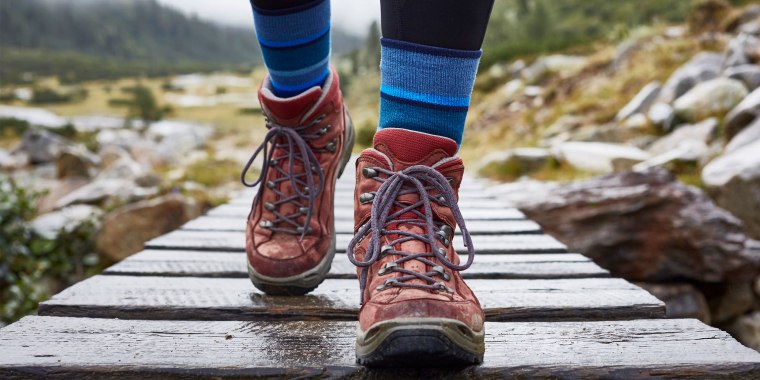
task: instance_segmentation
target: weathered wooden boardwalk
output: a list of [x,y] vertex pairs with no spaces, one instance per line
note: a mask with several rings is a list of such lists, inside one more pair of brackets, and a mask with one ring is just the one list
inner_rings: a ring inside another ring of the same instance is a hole
[[[539,227],[515,209],[499,205],[479,182],[468,178],[462,188],[461,205],[478,253],[473,267],[463,273],[483,304],[488,320],[484,365],[457,370],[365,369],[354,364],[354,340],[359,299],[355,270],[344,255],[337,255],[328,278],[315,292],[303,297],[268,297],[254,288],[247,277],[244,249],[244,225],[252,195],[251,191],[179,229],[147,243],[145,250],[66,290],[40,305],[39,316],[31,316],[0,330],[0,378],[92,378],[114,376],[130,378],[257,377],[302,378],[350,377],[391,378],[489,378],[505,376],[548,378],[727,378],[760,379],[760,354],[739,344],[724,332],[691,319],[664,319],[665,305],[639,287],[614,277],[580,254],[567,252],[564,245],[541,232]],[[352,175],[340,179],[335,200],[339,251],[343,253],[352,233]]]

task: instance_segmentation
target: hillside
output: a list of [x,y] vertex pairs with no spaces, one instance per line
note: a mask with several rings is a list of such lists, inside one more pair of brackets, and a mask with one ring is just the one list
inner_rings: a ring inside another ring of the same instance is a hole
[[[248,68],[260,62],[260,55],[252,29],[225,27],[191,17],[151,0],[119,1],[115,0],[68,0],[62,1],[40,0],[4,0],[0,5],[0,47],[3,53],[0,59],[0,80],[6,83],[18,81],[25,72],[44,75],[57,75],[65,81],[112,78],[135,75],[159,75],[200,70]],[[353,49],[360,45],[360,40],[337,30],[333,36],[338,53]]]

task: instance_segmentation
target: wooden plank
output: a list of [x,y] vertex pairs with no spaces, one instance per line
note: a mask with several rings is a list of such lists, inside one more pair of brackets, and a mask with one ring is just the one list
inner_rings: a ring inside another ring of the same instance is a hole
[[[541,233],[541,227],[536,223],[529,220],[508,220],[495,222],[475,220],[467,222],[467,227],[472,235],[492,235],[515,234],[536,234]],[[246,217],[236,218],[209,216],[203,216],[190,221],[180,228],[184,230],[205,231],[244,231],[247,222]],[[341,219],[335,221],[335,230],[339,233],[348,234],[352,234],[354,230],[354,224],[353,220]],[[461,232],[457,227],[456,234],[461,236]]]
[[[255,289],[248,279],[169,277],[106,276],[99,275],[78,283],[40,304],[39,315],[139,319],[207,320],[320,319],[355,320],[359,306],[359,288],[357,280],[339,279],[326,280],[314,292],[302,297],[279,297],[267,296]],[[468,284],[478,296],[489,321],[519,320],[526,321],[549,320],[610,320],[660,317],[664,316],[664,304],[644,290],[621,279],[607,278],[586,279],[524,280],[469,280]]]
[[[225,251],[245,251],[245,232],[203,231],[176,230],[165,235],[161,236],[146,243],[146,248],[163,249],[179,249]],[[484,254],[513,253],[562,253],[567,251],[564,245],[548,235],[475,235],[471,237],[477,253]],[[337,234],[336,239],[337,252],[344,252],[353,235],[345,234]],[[466,253],[462,239],[454,239],[454,246],[459,253]]]
[[[147,250],[132,256],[106,269],[103,273],[112,275],[215,277],[244,278],[248,277],[245,255],[241,253],[193,251],[155,250]],[[477,257],[471,268],[460,273],[467,279],[541,279],[564,278],[596,278],[609,277],[609,272],[595,264],[589,259],[579,254],[517,254],[513,255],[484,255]],[[344,254],[338,254],[334,260],[327,278],[356,278],[356,269]]]
[[[525,215],[515,208],[499,207],[495,207],[490,209],[462,209],[462,214],[466,221],[482,220],[493,221],[525,219]],[[246,218],[250,211],[247,206],[226,204],[212,209],[208,211],[207,215],[212,216],[223,217]],[[353,221],[353,207],[340,207],[335,209],[336,220],[346,220]]]
[[486,351],[483,365],[459,369],[366,369],[354,364],[355,322],[299,321],[254,322],[236,321],[159,321],[45,317],[30,316],[0,331],[0,378],[90,379],[104,377],[139,379],[236,378],[444,378],[562,378],[587,379],[676,378],[755,379],[760,377],[760,354],[738,343],[726,333],[692,319],[677,319],[589,322],[519,322],[486,324]]

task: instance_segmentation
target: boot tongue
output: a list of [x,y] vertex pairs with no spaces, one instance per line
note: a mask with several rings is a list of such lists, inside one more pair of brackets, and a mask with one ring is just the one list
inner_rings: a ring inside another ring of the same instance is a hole
[[376,132],[373,141],[374,148],[390,157],[396,166],[393,170],[401,170],[409,166],[420,164],[431,166],[442,159],[450,157],[455,155],[458,147],[455,141],[448,138],[410,130],[397,128],[386,128]]
[[314,87],[294,97],[286,98],[276,97],[269,88],[262,87],[259,93],[259,99],[262,106],[268,116],[281,125],[290,126],[295,126],[305,119],[308,113],[323,94],[322,88],[318,87]]

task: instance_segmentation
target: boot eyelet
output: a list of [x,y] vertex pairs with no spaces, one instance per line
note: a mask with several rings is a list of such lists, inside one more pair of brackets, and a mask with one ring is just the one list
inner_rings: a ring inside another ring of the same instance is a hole
[[267,188],[272,189],[273,189],[277,186],[276,185],[273,181],[267,181],[266,184]]
[[453,232],[453,230],[450,226],[443,224],[440,228],[441,231],[448,237],[452,236]]
[[362,169],[362,175],[366,178],[373,178],[378,176],[378,173],[376,169],[366,167]]
[[[304,227],[300,226],[296,228],[296,231],[299,233],[304,233]],[[313,231],[311,227],[307,227],[306,230],[305,234],[311,234]]]
[[372,203],[372,200],[373,202],[375,196],[375,192],[370,192],[366,193],[362,193],[359,198],[360,203],[363,204]]
[[309,210],[308,207],[301,207],[297,210],[302,214],[305,215],[307,214]]
[[264,208],[269,211],[274,211],[276,207],[275,206],[275,205],[269,202],[265,202],[264,204]]
[[381,291],[386,289],[390,287],[394,284],[398,282],[395,278],[391,278],[389,279],[388,279],[382,284],[377,287],[377,291]]
[[448,236],[443,230],[436,232],[436,235],[439,241],[447,248],[449,247],[450,243]]
[[453,294],[454,292],[454,290],[446,285],[444,282],[437,282],[433,285],[437,287],[439,291],[444,291],[448,293]]
[[317,132],[317,133],[319,136],[323,136],[327,134],[332,127],[333,126],[329,124],[327,125],[326,125]]
[[380,252],[381,256],[384,256],[388,254],[388,252],[394,249],[393,245],[389,245],[383,245]]
[[391,262],[389,263],[388,263],[382,268],[378,271],[378,275],[382,276],[392,272],[394,271],[394,268],[398,266],[395,262]]
[[272,221],[266,220],[262,220],[259,222],[259,226],[262,228],[266,228],[268,229],[273,227],[273,225]]
[[337,148],[337,139],[333,139],[325,146],[325,150],[332,153],[336,152]]
[[443,266],[436,266],[432,268],[433,272],[442,277],[445,281],[449,281],[451,277],[445,270]]

